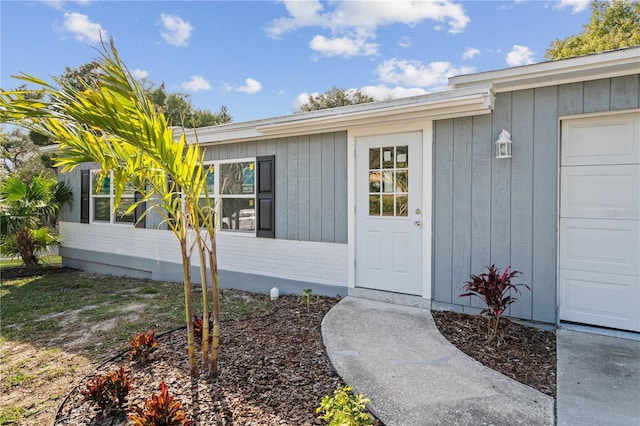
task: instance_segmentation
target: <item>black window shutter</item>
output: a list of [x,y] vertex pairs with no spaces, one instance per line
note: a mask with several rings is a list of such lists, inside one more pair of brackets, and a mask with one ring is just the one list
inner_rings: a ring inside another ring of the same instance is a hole
[[[136,228],[146,228],[146,215],[140,219],[144,212],[146,207],[146,203],[142,203],[137,205],[134,211],[134,222]],[[143,195],[139,192],[136,191],[134,196],[135,202],[137,202],[143,199]]]
[[256,233],[257,237],[275,238],[275,156],[262,156],[256,158],[257,180],[257,196]]
[[80,223],[89,223],[89,209],[90,175],[90,170],[81,170],[81,181],[80,188],[81,192],[80,213]]

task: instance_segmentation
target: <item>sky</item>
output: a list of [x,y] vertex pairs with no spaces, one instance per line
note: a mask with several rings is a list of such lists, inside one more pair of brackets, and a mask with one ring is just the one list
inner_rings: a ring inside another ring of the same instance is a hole
[[20,1],[0,0],[0,87],[6,90],[20,85],[10,76],[24,72],[49,81],[51,76],[60,76],[67,67],[76,68],[99,57],[100,35],[106,40],[112,37],[123,61],[134,75],[157,84],[164,82],[168,91],[190,94],[194,107],[216,111],[224,104],[236,123],[291,114],[313,94],[323,93],[335,86],[343,90],[357,89],[379,100],[419,95],[446,89],[448,77],[541,62],[551,42],[580,32],[591,16],[589,3],[583,0],[533,1],[404,1],[320,1],[316,0],[240,1]]

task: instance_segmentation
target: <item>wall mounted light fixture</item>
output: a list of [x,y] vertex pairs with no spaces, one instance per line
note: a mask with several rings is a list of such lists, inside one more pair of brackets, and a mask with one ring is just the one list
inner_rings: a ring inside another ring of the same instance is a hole
[[512,154],[511,143],[512,145],[511,137],[510,133],[503,129],[500,133],[497,141],[495,142],[496,152],[495,158],[499,159],[502,158],[511,158]]

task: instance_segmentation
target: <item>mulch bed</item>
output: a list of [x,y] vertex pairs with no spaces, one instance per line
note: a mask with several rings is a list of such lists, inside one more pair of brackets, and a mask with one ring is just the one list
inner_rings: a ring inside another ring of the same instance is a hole
[[57,266],[40,265],[37,267],[31,268],[27,268],[23,266],[14,267],[8,268],[3,268],[0,273],[2,279],[9,279],[29,277],[33,276],[42,275],[47,275],[75,271],[75,269],[69,267]]
[[[215,379],[207,379],[204,375],[192,380],[188,368],[186,333],[184,329],[162,336],[159,340],[158,350],[152,354],[152,361],[146,365],[131,364],[126,357],[120,357],[100,368],[98,372],[103,374],[123,366],[131,371],[134,389],[128,399],[128,406],[143,406],[144,400],[157,393],[160,381],[164,380],[171,394],[183,403],[182,407],[198,425],[306,425],[323,424],[317,417],[315,410],[323,396],[332,394],[338,384],[342,384],[329,362],[322,343],[320,325],[325,314],[340,299],[334,298],[314,297],[309,313],[297,296],[286,296],[274,301],[273,312],[267,316],[221,324],[221,350],[219,360],[219,376]],[[127,424],[126,412],[114,411],[105,415],[94,406],[84,400],[80,392],[88,382],[88,377],[74,389],[62,406],[55,421],[55,425],[116,425]]]
[[505,375],[555,398],[556,394],[556,337],[554,332],[519,324],[502,317],[500,332],[501,338],[497,341],[488,341],[487,336],[487,318],[447,311],[439,311],[433,310],[432,314],[438,328],[442,335],[460,350],[483,364]]

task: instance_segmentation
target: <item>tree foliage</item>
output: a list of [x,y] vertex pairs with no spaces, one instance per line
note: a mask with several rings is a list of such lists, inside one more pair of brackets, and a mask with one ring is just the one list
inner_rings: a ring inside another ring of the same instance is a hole
[[[101,176],[112,176],[115,209],[118,205],[126,188],[131,187],[142,196],[124,214],[130,213],[139,206],[150,205],[141,218],[154,208],[160,215],[179,241],[182,260],[189,363],[192,376],[197,374],[191,304],[191,261],[193,253],[199,258],[202,281],[203,316],[208,317],[208,282],[213,286],[214,326],[211,354],[208,349],[208,321],[203,328],[202,360],[213,375],[216,371],[219,340],[219,284],[216,259],[214,213],[210,208],[206,184],[209,167],[203,164],[204,154],[197,143],[187,143],[184,131],[174,141],[174,129],[170,128],[165,118],[152,103],[144,90],[122,62],[112,40],[110,46],[104,45],[98,62],[100,78],[97,87],[86,87],[81,91],[59,78],[54,78],[53,84],[26,74],[18,78],[48,93],[44,100],[35,101],[27,97],[30,91],[0,91],[0,121],[33,129],[60,142],[61,148],[55,159],[62,172],[70,171],[85,161],[99,163]],[[199,200],[204,193],[207,206],[201,206]],[[210,274],[207,281],[206,272]]]
[[344,106],[373,102],[377,100],[370,96],[364,94],[358,90],[347,90],[339,89],[334,86],[332,88],[323,94],[310,96],[308,101],[300,107],[300,112],[305,112]]
[[15,128],[9,132],[0,131],[0,176],[17,175],[24,179],[40,174],[45,174],[53,177],[54,172],[51,168],[51,161],[47,155],[41,154],[37,146],[29,135],[19,128]]
[[594,0],[591,4],[591,17],[589,23],[583,26],[583,30],[579,34],[568,37],[562,40],[558,39],[552,42],[545,54],[546,60],[553,60],[583,55],[616,49],[640,45],[640,3],[629,0]]
[[16,174],[7,178],[0,186],[0,228],[1,232],[0,251],[3,255],[14,256],[20,256],[27,267],[35,266],[38,261],[37,252],[45,249],[49,246],[57,244],[57,237],[50,230],[59,209],[63,204],[72,202],[73,194],[70,187],[63,182],[58,182],[54,177],[38,175],[23,179]]

